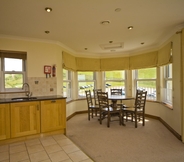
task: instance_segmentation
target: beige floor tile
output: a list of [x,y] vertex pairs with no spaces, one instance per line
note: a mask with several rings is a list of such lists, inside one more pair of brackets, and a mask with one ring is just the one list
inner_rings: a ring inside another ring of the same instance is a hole
[[3,152],[9,151],[9,146],[7,145],[3,145],[1,146],[0,147],[0,153]]
[[63,150],[62,149],[58,144],[54,144],[54,145],[45,146],[45,149],[47,153],[50,153],[48,154],[55,152]]
[[5,152],[1,152],[0,155],[0,161],[7,160],[9,160],[9,152],[7,151]]
[[62,147],[68,145],[72,144],[74,143],[70,140],[66,138],[67,139],[63,139],[56,142]]
[[24,152],[13,153],[15,154],[10,154],[10,162],[16,162],[25,160],[29,160],[29,157],[27,151],[22,151]]
[[36,162],[45,160],[49,160],[49,158],[46,152],[45,151],[41,151],[41,152],[34,153],[29,155],[31,160],[31,162]]
[[34,145],[41,144],[40,140],[38,139],[33,139],[31,140],[25,141],[26,145],[26,146],[30,146]]
[[62,139],[66,139],[67,137],[63,134],[59,134],[57,135],[53,135],[53,138],[57,141]]
[[43,146],[40,144],[35,145],[27,146],[28,153],[31,154],[42,151],[44,150]]
[[77,151],[69,154],[68,155],[74,162],[78,162],[89,159],[89,157],[81,151]]
[[10,149],[10,154],[16,153],[19,152],[26,151],[26,147],[24,143],[23,144],[11,146]]
[[58,162],[69,159],[69,156],[63,151],[59,151],[57,152],[56,152],[49,154],[49,156],[52,162]]
[[47,146],[57,144],[55,140],[51,137],[50,138],[44,137],[46,138],[40,139],[43,146]]
[[10,147],[17,146],[17,145],[21,145],[25,144],[24,141],[20,141],[22,142],[17,142],[10,144]]
[[66,153],[70,153],[80,150],[76,145],[72,144],[68,145],[62,147],[63,149]]

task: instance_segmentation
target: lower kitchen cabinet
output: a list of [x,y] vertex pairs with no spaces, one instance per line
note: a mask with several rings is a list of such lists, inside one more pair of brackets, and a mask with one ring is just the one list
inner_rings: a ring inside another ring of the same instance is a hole
[[11,118],[11,138],[15,137],[19,137],[23,136],[36,134],[40,133],[40,102],[38,101],[34,101],[36,102],[22,102],[12,103],[10,104]]
[[9,104],[0,104],[0,140],[2,140],[10,138],[10,111]]
[[64,99],[59,99],[57,100],[49,100],[41,101],[41,132],[47,132],[59,130],[63,130],[64,134],[66,133],[66,100]]

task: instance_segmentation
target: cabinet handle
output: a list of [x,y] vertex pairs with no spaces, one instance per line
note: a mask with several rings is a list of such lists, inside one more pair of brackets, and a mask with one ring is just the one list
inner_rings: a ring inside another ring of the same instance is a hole
[[37,105],[37,110],[39,110],[39,105]]
[[51,103],[55,103],[57,101],[53,100],[52,99]]

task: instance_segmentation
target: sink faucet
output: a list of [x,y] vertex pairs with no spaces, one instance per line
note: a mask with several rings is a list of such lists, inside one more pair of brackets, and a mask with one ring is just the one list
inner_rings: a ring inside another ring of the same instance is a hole
[[25,86],[27,86],[28,92],[26,92],[26,96],[31,97],[32,93],[30,91],[30,87],[28,83],[24,83],[22,87],[23,90]]

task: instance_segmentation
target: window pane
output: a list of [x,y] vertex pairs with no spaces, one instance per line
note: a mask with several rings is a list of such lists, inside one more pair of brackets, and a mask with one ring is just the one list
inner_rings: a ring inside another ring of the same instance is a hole
[[120,82],[116,81],[117,82],[113,81],[115,82],[111,81],[110,82],[106,82],[105,88],[106,86],[106,93],[107,91],[110,96],[110,89],[122,89],[123,90],[123,94],[121,95],[125,95],[125,82],[123,81],[118,81]]
[[23,71],[22,68],[22,59],[18,59],[8,58],[3,59],[5,60],[5,71]]
[[156,68],[148,68],[146,69],[141,69],[137,70],[138,72],[138,79],[156,79]]
[[68,98],[71,98],[71,83],[69,82],[63,82],[63,95]]
[[147,99],[156,100],[156,81],[137,81],[137,89],[142,90],[148,91],[147,92]]
[[5,88],[22,88],[23,82],[23,74],[5,74]]
[[78,72],[78,81],[92,80],[94,80],[94,73],[92,72]]
[[71,80],[71,75],[70,71],[63,69],[63,80]]
[[85,90],[91,90],[92,95],[93,94],[94,84],[94,82],[79,82],[79,96],[80,96],[84,97],[85,95]]
[[105,80],[124,80],[125,78],[125,71],[112,71],[108,72],[105,72]]

